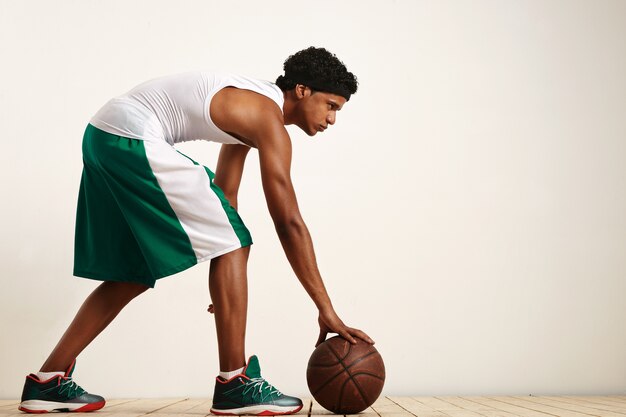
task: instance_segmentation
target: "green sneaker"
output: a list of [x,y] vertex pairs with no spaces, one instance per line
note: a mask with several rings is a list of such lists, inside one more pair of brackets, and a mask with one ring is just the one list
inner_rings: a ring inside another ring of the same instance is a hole
[[76,361],[74,360],[64,375],[58,375],[45,381],[41,381],[34,373],[27,376],[22,395],[19,410],[29,413],[44,413],[53,411],[70,412],[83,412],[92,411],[100,409],[105,406],[105,401],[103,397],[97,395],[89,394],[72,380],[72,374],[74,370]]
[[303,406],[302,401],[298,398],[285,395],[261,377],[259,362],[257,356],[251,356],[242,374],[237,375],[228,380],[217,376],[213,400],[213,405],[210,411],[217,415],[238,415],[249,414],[263,416],[291,414],[298,412]]

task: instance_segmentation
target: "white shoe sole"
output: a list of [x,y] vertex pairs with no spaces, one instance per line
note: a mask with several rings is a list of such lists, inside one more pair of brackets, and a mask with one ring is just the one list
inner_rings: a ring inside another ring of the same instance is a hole
[[42,413],[60,410],[66,410],[70,412],[85,411],[94,411],[103,407],[106,402],[88,403],[71,403],[55,402],[39,400],[29,400],[21,402],[18,408],[21,411],[33,413]]
[[246,407],[222,410],[210,408],[211,413],[218,415],[258,415],[263,416],[292,414],[298,412],[302,407],[302,405],[289,407],[285,407],[269,405],[257,405]]

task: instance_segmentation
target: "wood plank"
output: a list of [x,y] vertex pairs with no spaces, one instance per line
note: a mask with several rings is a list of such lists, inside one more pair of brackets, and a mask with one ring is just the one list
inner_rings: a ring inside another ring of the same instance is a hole
[[105,407],[97,412],[98,417],[108,417],[112,416],[119,417],[137,417],[146,413],[140,411],[130,412],[125,409],[125,407],[130,408],[132,405],[132,403],[139,402],[141,399],[112,399],[107,401]]
[[127,413],[132,415],[154,413],[163,408],[186,400],[186,398],[154,398],[152,399],[141,399],[111,406],[113,410],[105,408],[101,411],[111,413]]
[[411,397],[411,398],[434,410],[446,412],[448,410],[462,410],[462,408],[456,405],[444,400],[445,397],[426,397],[420,396],[422,397]]
[[121,405],[131,403],[140,400],[137,398],[131,398],[129,399],[106,399],[106,402],[104,410],[121,406]]
[[492,401],[484,397],[477,397],[471,396],[467,397],[458,397],[463,401],[456,404],[459,406],[463,405],[468,410],[473,411],[486,417],[516,417],[520,414],[515,414],[508,411],[502,410],[496,407],[500,403],[490,404]]
[[613,396],[599,396],[595,397],[602,401],[605,401],[613,403],[621,407],[625,407],[626,409],[626,396],[620,396],[617,395]]
[[446,410],[445,413],[451,417],[484,417],[484,415],[480,412],[469,410]]
[[507,400],[508,403],[521,407],[530,409],[536,411],[554,415],[562,417],[589,417],[589,414],[568,410],[560,407],[556,407],[552,405],[547,405],[540,403],[529,401],[526,398],[529,396],[510,396]]
[[[467,398],[457,397],[446,397],[445,400],[462,408],[463,408],[463,411],[451,410],[444,411],[452,417],[476,416],[485,417],[516,417],[515,414],[505,411],[492,408],[491,406],[477,403]],[[445,398],[439,398],[443,400]]]
[[478,412],[476,413],[479,413],[485,417],[519,417],[520,415],[521,414],[516,414],[502,410],[489,409],[485,409]]
[[[179,413],[150,413],[146,415],[149,416],[157,415],[160,417],[181,417],[179,416],[187,415],[187,413],[183,412]],[[198,414],[202,416],[210,415],[210,412],[202,414]]]
[[385,411],[381,412],[375,411],[377,416],[384,417],[415,417],[411,414],[405,411],[401,412],[389,411]]
[[[484,417],[481,411],[475,410],[477,408],[483,408],[485,407],[470,401],[461,400],[457,397],[437,397],[438,400],[442,401],[451,405],[456,408],[443,408],[443,405],[441,406],[440,411],[445,413],[451,417]],[[469,410],[464,408],[459,404],[462,404],[468,407],[474,408],[474,410]]]
[[618,407],[626,409],[626,396],[616,395],[588,395],[584,396],[580,395],[575,396],[573,395],[562,395],[557,398],[560,398],[568,400],[572,399],[580,401],[590,401]]
[[[540,412],[510,404],[504,401],[508,397],[464,397],[467,399],[491,408],[503,412],[517,416],[524,417],[545,417],[551,415],[546,413]],[[480,412],[487,416],[493,417],[493,412]]]
[[[399,397],[381,397],[370,407],[359,414],[351,417],[591,417],[626,417],[626,395],[611,395],[609,396],[491,396]],[[173,398],[137,399],[108,399],[105,408],[95,414],[99,417],[138,417],[153,414],[157,417],[174,417],[183,415],[189,415],[197,417],[210,416],[211,398]],[[313,399],[303,398],[304,407],[297,414],[302,416],[319,417],[328,417],[334,413],[324,409]],[[23,417],[26,415],[18,411],[19,400],[0,400],[0,417]]]
[[345,417],[351,417],[355,416],[362,417],[379,417],[379,415],[375,412],[373,408],[369,407],[368,408],[357,414],[346,414]]
[[476,412],[480,414],[482,411],[486,411],[488,410],[493,411],[497,411],[496,410],[488,406],[474,402],[465,397],[445,397],[445,401],[449,402],[463,409]]
[[622,409],[626,409],[626,396],[598,396],[598,400],[610,402],[613,404],[615,404]]
[[[539,413],[544,416],[547,415],[562,417],[589,417],[588,415],[577,413],[574,415],[569,414],[574,412],[572,411],[560,410],[553,407],[549,407],[539,404],[525,402],[522,396],[504,396],[502,397],[498,397],[498,400],[510,406],[518,407],[520,409],[525,410],[533,415]],[[507,411],[513,411],[512,409]]]
[[626,406],[626,395],[615,395],[611,396],[598,396],[596,397],[603,398],[609,400],[624,403]]
[[126,398],[124,399],[106,399],[106,403],[105,407],[116,407],[122,404],[124,404],[140,400],[137,398]]
[[606,410],[615,411],[612,409],[618,410],[622,409],[622,407],[613,402],[608,402],[600,400],[586,399],[592,397],[575,397],[561,396],[557,397],[549,396],[544,398],[551,399],[557,401],[561,401],[566,402],[572,404],[577,404],[589,407],[594,407],[599,409]]
[[[378,417],[381,415],[373,407],[387,407],[396,405],[391,401],[384,397],[379,397],[374,404],[363,411],[361,413],[352,415],[348,414],[345,416],[373,417]],[[316,401],[312,398],[311,402],[310,417],[328,417],[329,415],[333,415],[335,414],[325,409]],[[400,413],[403,417],[412,416],[410,414],[405,412],[400,412],[397,417],[400,417]],[[389,417],[389,412],[385,415]]]
[[379,396],[372,405],[373,406],[382,406],[386,405],[393,404],[393,402],[390,398],[390,397],[383,396]]
[[18,407],[20,403],[19,402],[15,402],[13,403],[7,404],[0,406],[0,413],[6,414],[9,412],[14,412]]
[[388,397],[389,399],[412,415],[422,417],[447,417],[447,415],[439,411],[433,409],[412,398],[408,397]]
[[335,415],[331,411],[327,410],[323,407],[314,399],[313,398],[312,402],[309,415],[312,417],[318,416],[322,416]]
[[562,396],[561,398],[567,399],[568,401],[579,402],[584,402],[589,404],[593,404],[604,405],[617,409],[612,411],[620,410],[626,408],[626,401],[622,401],[622,400],[615,396],[608,397],[606,396]]
[[210,410],[213,403],[212,399],[205,399],[201,402],[188,409],[185,413],[187,415],[191,415],[202,416],[211,415]]
[[379,397],[374,403],[371,407],[380,417],[414,417],[414,414],[413,414],[393,401],[389,398],[385,397]]
[[[157,414],[161,417],[162,414],[187,414],[188,411],[198,406],[198,405],[206,403],[208,400],[205,398],[197,398],[195,399],[187,399],[167,405],[153,412],[153,414]],[[209,407],[204,410],[205,415],[210,413],[210,404]]]
[[357,414],[345,414],[346,417],[350,416],[369,417],[380,417],[378,413],[374,410],[373,406],[379,406],[392,404],[388,397],[378,397],[372,406],[368,407],[364,410]]
[[307,397],[302,397],[301,399],[303,403],[303,408],[295,415],[309,415],[311,410],[312,404],[312,399]]
[[597,407],[592,407],[569,400],[570,401],[552,397],[536,397],[526,397],[525,400],[530,402],[534,402],[556,407],[561,409],[578,412],[593,416],[601,415],[604,417],[625,417],[626,413],[620,413],[609,410],[603,410]]

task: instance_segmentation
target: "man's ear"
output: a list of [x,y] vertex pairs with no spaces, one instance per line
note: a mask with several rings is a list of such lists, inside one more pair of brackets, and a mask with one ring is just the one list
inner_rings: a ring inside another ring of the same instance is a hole
[[301,99],[307,97],[311,95],[311,89],[308,87],[304,85],[300,84],[296,84],[295,89],[294,87],[296,98]]

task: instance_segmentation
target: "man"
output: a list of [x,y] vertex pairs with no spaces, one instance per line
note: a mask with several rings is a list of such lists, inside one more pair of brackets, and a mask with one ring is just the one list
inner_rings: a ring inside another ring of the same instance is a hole
[[[336,332],[355,344],[355,337],[374,343],[364,332],[345,325],[334,310],[317,267],[311,238],[300,214],[290,176],[291,140],[284,126],[293,123],[312,136],[334,124],[337,113],[357,90],[357,80],[334,55],[322,48],[311,47],[289,57],[284,64],[285,75],[278,77],[276,84],[230,74],[194,72],[151,80],[108,102],[90,121],[83,140],[83,168],[76,223],[74,275],[104,281],[85,301],[67,330],[38,373],[27,375],[20,410],[28,412],[65,411],[90,411],[103,408],[104,398],[86,392],[72,380],[76,357],[116,316],[132,299],[155,285],[156,280],[210,259],[209,285],[216,325],[221,373],[217,377],[211,412],[225,415],[254,414],[292,414],[302,409],[302,400],[283,394],[262,378],[256,355],[245,361],[245,338],[247,303],[247,263],[251,242],[250,234],[237,213],[237,194],[246,157],[251,147],[258,150],[263,187],[270,213],[285,253],[296,275],[319,310],[319,345],[329,332]],[[174,149],[174,143],[205,138],[222,144],[215,174]]]

